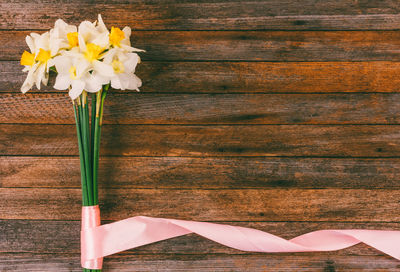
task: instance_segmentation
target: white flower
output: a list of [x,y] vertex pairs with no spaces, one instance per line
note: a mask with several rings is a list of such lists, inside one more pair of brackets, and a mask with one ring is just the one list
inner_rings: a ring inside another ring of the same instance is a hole
[[104,63],[111,65],[114,71],[113,76],[110,77],[111,83],[111,87],[115,89],[128,90],[135,90],[139,91],[139,87],[140,87],[142,83],[140,79],[134,74],[136,66],[140,61],[139,56],[135,53],[126,52],[120,48],[113,48],[106,53],[104,57]]
[[55,66],[58,74],[55,83],[54,88],[60,90],[64,90],[70,88],[69,94],[72,100],[76,99],[84,90],[90,92],[96,92],[100,90],[104,84],[108,84],[109,79],[104,77],[100,75],[95,71],[90,74],[90,66],[88,62],[83,60],[84,56],[76,50],[69,51],[64,51],[61,55],[54,58]]
[[41,83],[47,85],[50,67],[55,65],[58,74],[54,88],[61,90],[70,89],[70,95],[72,99],[76,98],[85,90],[89,92],[96,92],[101,90],[103,85],[110,83],[113,88],[120,89],[139,90],[142,81],[134,74],[136,66],[141,60],[135,52],[145,51],[130,46],[131,29],[127,26],[122,30],[113,26],[109,32],[99,13],[97,22],[84,21],[78,27],[68,24],[60,19],[56,21],[53,29],[40,35],[36,33],[32,33],[25,38],[31,52],[24,51],[21,58],[21,64],[26,67],[22,70],[28,73],[26,79],[21,88],[24,93],[30,89],[35,84],[39,90]]
[[50,30],[50,41],[52,48],[55,51],[52,51],[52,56],[56,55],[60,49],[69,49],[78,46],[78,37],[77,28],[76,26],[67,24],[67,23],[60,19],[58,19],[55,23],[54,28]]
[[[109,33],[102,20],[99,14],[99,22],[90,23],[89,21],[85,21],[80,24],[78,30],[79,50],[83,57],[79,60],[84,63],[81,64],[88,67],[90,72],[91,70],[91,75],[100,82],[104,82],[108,83],[110,79],[114,74],[112,66],[105,63],[101,61],[104,55],[103,53],[109,48]],[[98,84],[93,83],[89,85],[93,88],[98,87]],[[98,91],[102,88],[100,85],[99,88],[94,91]]]
[[103,22],[100,13],[98,16],[98,23],[96,22],[90,23],[92,22],[86,21],[82,22],[79,26],[78,30],[79,38],[79,45],[82,52],[86,51],[81,46],[85,44],[95,44],[99,46],[104,50],[108,49],[110,45],[109,40],[109,32]]
[[30,49],[30,53],[26,51],[23,54],[21,58],[21,64],[26,66],[23,71],[28,72],[27,77],[21,89],[24,93],[30,89],[36,82],[36,87],[40,90],[40,83],[47,85],[49,73],[49,68],[53,66],[53,57],[59,54],[62,49],[69,49],[78,45],[77,27],[66,23],[60,19],[56,21],[53,29],[40,35],[36,33],[32,33],[26,37],[26,41]]
[[[25,65],[25,67],[23,70],[24,72],[28,72],[27,76],[21,88],[21,90],[24,94],[25,93],[30,90],[33,86],[35,84],[37,75],[36,73],[38,65],[38,63],[34,63],[31,65]],[[22,57],[21,60],[21,64],[23,64],[23,58],[25,57]],[[29,52],[25,51],[26,53],[30,54]],[[34,54],[33,56],[33,62],[34,60]]]
[[52,65],[52,54],[58,54],[58,48],[56,48],[50,40],[50,32],[46,32],[40,35],[36,33],[32,33],[26,37],[26,41],[30,49],[30,53],[26,51],[22,54],[21,59],[21,64],[26,67],[22,70],[29,73],[21,89],[22,92],[24,93],[33,87],[34,83],[39,90],[41,82],[47,86],[49,69]]
[[[125,27],[124,27],[122,31],[118,28],[116,28],[112,27],[110,35],[110,43],[115,47],[119,47],[129,52],[145,52],[145,50],[140,49],[132,47],[131,44],[130,40],[131,32],[131,28],[127,26]],[[111,41],[115,40],[118,41],[118,39],[121,39],[119,43],[114,43]],[[122,35],[121,36],[121,31],[124,34]],[[115,36],[120,37],[116,39]]]

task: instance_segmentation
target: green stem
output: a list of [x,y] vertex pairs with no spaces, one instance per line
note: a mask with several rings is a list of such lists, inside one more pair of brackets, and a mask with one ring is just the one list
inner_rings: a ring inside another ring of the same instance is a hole
[[[82,103],[83,107],[82,112],[82,131],[84,131],[82,141],[84,143],[88,143],[87,146],[83,145],[85,155],[84,158],[84,162],[90,162],[89,167],[85,168],[85,172],[88,178],[88,193],[90,198],[89,201],[89,205],[98,205],[98,182],[97,184],[99,158],[100,140],[104,101],[109,85],[105,85],[103,89],[96,94],[96,96],[92,95],[91,124],[89,128],[89,119],[85,93],[82,94]],[[85,269],[84,267],[83,272],[94,272],[101,271],[103,270],[89,269]],[[85,152],[88,150],[89,148],[89,152]]]
[[81,135],[80,128],[80,122],[77,115],[77,111],[74,102],[73,103],[74,114],[75,118],[77,131],[78,144],[79,150],[80,163],[81,173],[82,194],[82,201],[84,206],[88,206],[88,201],[86,183],[85,168],[83,156],[83,151]]
[[109,84],[105,86],[101,97],[102,102],[101,100],[100,116],[100,126],[102,125],[103,115],[103,109],[104,103],[107,93],[107,92],[109,88]]
[[85,105],[83,105],[85,117],[85,119],[87,123],[87,144],[88,150],[89,164],[91,170],[92,162],[92,157],[91,152],[92,152],[91,148],[91,144],[90,127],[90,120],[89,111],[88,94],[84,91],[83,95],[85,100]]
[[90,135],[91,139],[90,144],[91,142],[91,149],[90,149],[92,153],[92,162],[93,164],[94,148],[94,134],[96,119],[96,94],[92,93],[92,107],[91,120],[90,125],[91,131]]
[[91,125],[90,123],[91,129],[91,161],[93,165],[94,163],[94,143],[95,125],[96,106],[96,95],[97,94],[93,93],[91,95]]
[[97,181],[98,175],[99,151],[99,147],[101,131],[100,120],[100,114],[101,94],[102,90],[97,93],[96,109],[95,113],[94,136],[94,143],[93,148],[94,146],[93,159],[93,181],[94,195],[93,193],[95,205],[98,203],[98,185]]
[[82,138],[84,154],[85,169],[87,185],[88,193],[88,203],[90,206],[93,205],[93,191],[92,174],[90,160],[90,151],[89,128],[89,122],[87,106],[86,93],[85,91],[81,96],[82,98],[82,115],[81,128],[83,137]]
[[93,176],[94,202],[96,206],[98,202],[98,167],[99,161],[100,141],[101,131],[103,112],[103,107],[108,88],[104,87],[103,90],[98,92],[97,95],[95,126],[94,148],[93,159]]

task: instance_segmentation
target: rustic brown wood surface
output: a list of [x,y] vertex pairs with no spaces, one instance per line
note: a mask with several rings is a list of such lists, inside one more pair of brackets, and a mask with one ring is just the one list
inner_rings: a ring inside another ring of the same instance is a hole
[[[0,271],[79,271],[80,185],[79,160],[71,103],[66,93],[47,87],[23,95],[18,92],[25,76],[19,64],[20,54],[26,49],[25,36],[33,31],[42,32],[50,28],[58,17],[76,24],[86,19],[95,20],[100,12],[107,26],[129,26],[133,28],[132,44],[145,50],[136,72],[143,81],[141,92],[112,90],[106,100],[100,164],[100,201],[104,223],[136,215],[143,215],[218,222],[260,229],[288,238],[318,229],[339,228],[399,229],[400,163],[400,7],[399,1],[307,0],[296,1],[284,0],[246,1],[111,0],[103,1],[49,0],[27,1],[0,1]],[[224,247],[195,235],[188,235],[131,250],[105,258],[103,271],[400,271],[399,262],[363,244],[335,252],[282,254],[250,254]]]
[[[400,185],[400,158],[338,158],[258,157],[238,157],[101,157],[100,162],[100,177],[103,188],[129,188],[144,189],[148,188],[183,189],[208,189],[253,188],[271,189],[278,188],[330,188],[398,189]],[[0,160],[2,167],[0,174],[0,188],[80,188],[80,184],[75,181],[80,179],[79,164],[79,157],[60,157],[2,156]]]
[[[400,79],[398,75],[400,71],[400,63],[379,61],[373,62],[158,62],[154,62],[143,62],[137,68],[137,73],[143,81],[143,86],[140,88],[141,92],[162,93],[288,93],[319,93],[360,92],[364,93],[377,92],[400,92]],[[0,92],[12,93],[19,92],[20,87],[26,75],[21,72],[21,67],[18,61],[1,61],[0,66],[0,71],[3,76],[0,79]],[[51,83],[49,87],[43,86],[41,90],[65,93],[51,88]],[[34,88],[32,92],[41,92]],[[133,91],[122,91],[125,93]]]
[[[302,157],[306,156],[319,157],[398,157],[400,150],[400,134],[398,125],[217,125],[104,125],[102,129],[103,140],[101,144],[102,154],[106,156],[188,156],[192,157],[205,156],[291,156]],[[54,155],[70,156],[79,154],[73,125],[0,124],[0,152],[5,155],[37,155],[41,156]]]
[[[399,29],[400,21],[397,15],[400,9],[396,2],[388,0],[359,1],[345,0],[335,0],[317,1],[305,0],[301,1],[279,0],[255,1],[229,1],[225,0],[211,1],[195,1],[133,0],[129,1],[117,0],[94,2],[84,2],[77,0],[61,0],[39,1],[31,3],[21,0],[10,3],[2,2],[0,14],[0,28],[5,30],[12,29],[41,29],[45,30],[51,27],[56,19],[61,17],[72,23],[78,24],[84,19],[94,20],[97,18],[93,10],[101,10],[104,19],[115,25],[129,25],[136,30],[153,29],[190,30],[225,30],[229,29],[252,30],[260,30],[277,29],[294,30],[321,29],[325,30],[374,29]],[[88,17],[81,18],[75,14],[86,14]]]
[[[138,31],[133,33],[131,38],[133,46],[146,50],[140,57],[145,61],[400,61],[400,53],[398,49],[400,45],[400,31],[395,31]],[[21,52],[26,49],[25,38],[32,31],[1,31],[0,42],[0,60],[19,60]]]
[[[108,97],[105,112],[104,124],[247,124],[389,124],[400,124],[400,93],[370,94],[361,93],[353,94],[157,94],[125,93],[121,92]],[[3,109],[4,115],[0,117],[0,123],[11,123],[74,124],[74,118],[70,113],[72,109],[71,99],[64,93],[47,93],[45,94],[0,94],[0,105]]]

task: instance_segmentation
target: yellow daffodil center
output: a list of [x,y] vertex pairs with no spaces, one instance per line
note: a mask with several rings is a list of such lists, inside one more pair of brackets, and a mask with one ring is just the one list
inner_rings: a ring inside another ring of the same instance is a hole
[[84,56],[88,61],[92,62],[93,60],[97,60],[100,56],[103,50],[104,49],[97,45],[92,43],[89,43],[86,45],[87,49],[85,53],[84,52]]
[[113,68],[115,73],[117,74],[122,73],[124,73],[124,68],[123,63],[117,60],[113,60],[112,65]]
[[39,52],[36,57],[36,60],[42,62],[42,63],[46,63],[51,57],[51,55],[50,51],[47,51],[41,48],[40,48]]
[[73,66],[69,69],[70,78],[73,80],[75,80],[77,77],[76,68],[77,67]]
[[31,65],[33,65],[35,61],[35,57],[34,54],[32,54],[26,51],[24,51],[21,57],[21,62],[20,60],[21,65],[33,66]]
[[114,27],[112,27],[110,32],[109,37],[110,44],[114,46],[115,47],[120,47],[120,42],[125,38],[125,34],[124,33],[121,29]]
[[71,48],[74,47],[75,47],[79,45],[78,36],[78,32],[71,32],[67,34],[67,38],[70,46]]

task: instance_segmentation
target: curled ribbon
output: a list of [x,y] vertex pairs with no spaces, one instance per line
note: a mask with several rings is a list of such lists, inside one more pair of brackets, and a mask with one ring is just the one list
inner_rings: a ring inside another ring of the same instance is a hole
[[364,230],[353,229],[345,230],[321,230],[307,233],[289,240],[258,230],[249,228],[220,224],[139,216],[133,217],[112,223],[100,226],[100,215],[98,206],[82,207],[81,258],[82,267],[90,269],[102,269],[102,257],[133,248],[191,233],[195,233],[208,239],[229,247],[244,251],[273,253],[284,252],[303,252],[340,250],[362,242],[395,258],[400,260],[400,231]]

